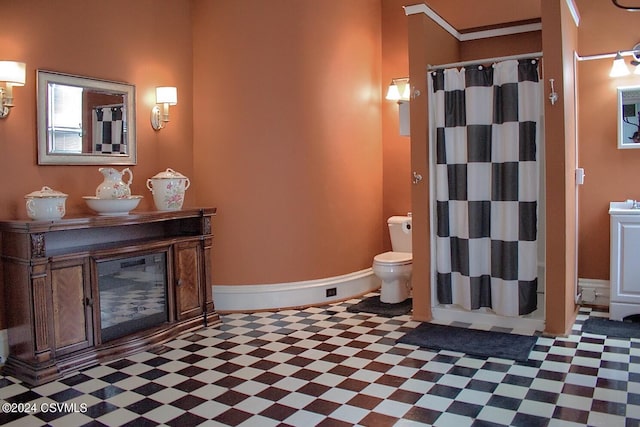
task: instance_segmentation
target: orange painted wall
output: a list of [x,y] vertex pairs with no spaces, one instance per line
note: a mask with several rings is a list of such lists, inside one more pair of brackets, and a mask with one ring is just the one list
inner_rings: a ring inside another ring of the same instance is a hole
[[413,317],[417,320],[426,321],[431,319],[431,252],[430,229],[431,216],[430,207],[429,136],[428,119],[429,115],[426,71],[428,64],[439,64],[459,61],[459,42],[424,14],[409,15],[409,49],[410,75],[421,95],[411,101],[411,168],[424,178],[417,184],[412,186],[413,234],[413,265],[412,276],[413,298]]
[[381,13],[379,0],[276,1],[250,0],[239,2],[196,0],[194,4],[194,132],[194,153],[196,197],[202,204],[216,204],[219,208],[216,221],[213,283],[230,285],[277,283],[331,277],[370,267],[374,255],[382,250],[384,230],[381,226],[382,206],[381,90]]
[[[93,195],[102,178],[97,166],[38,166],[36,146],[36,68],[131,83],[136,86],[138,165],[131,167],[134,177],[131,192],[145,196],[139,209],[153,209],[152,196],[145,186],[146,179],[169,166],[189,176],[193,176],[192,147],[192,91],[191,10],[189,1],[164,2],[161,8],[156,0],[113,0],[108,8],[97,2],[81,0],[23,0],[19,1],[3,1],[0,6],[3,22],[0,26],[0,59],[24,61],[27,65],[27,81],[25,87],[14,88],[15,106],[8,118],[0,121],[0,166],[5,182],[0,191],[0,218],[26,217],[23,196],[46,185],[69,194],[66,206],[68,215],[79,215],[91,213],[82,200],[82,195]],[[179,104],[171,109],[171,123],[163,132],[155,133],[149,124],[150,109],[155,101],[154,88],[161,85],[178,86]],[[187,191],[187,204],[194,204],[194,193]],[[0,315],[0,329],[4,328],[4,319]],[[0,288],[0,299],[4,292]]]
[[[14,178],[11,185],[3,186],[0,196],[0,218],[25,217],[23,196],[46,185],[69,194],[67,205],[68,215],[90,213],[80,196],[93,194],[102,177],[95,166],[38,166],[36,146],[36,69],[42,69],[131,83],[136,86],[138,165],[131,168],[135,174],[131,192],[146,196],[140,208],[152,208],[151,196],[145,185],[146,178],[169,166],[189,176],[192,172],[192,99],[190,9],[188,2],[174,2],[159,9],[153,0],[128,1],[116,0],[113,7],[105,8],[97,3],[80,0],[63,0],[55,2],[29,0],[16,2],[3,2],[0,11],[6,18],[0,29],[0,58],[25,61],[27,65],[27,84],[14,90],[16,106],[8,118],[0,122],[0,141],[1,147],[0,168],[5,176]],[[156,134],[148,124],[150,110],[154,102],[154,88],[159,85],[176,85],[179,89],[179,104],[171,109],[172,121],[166,129]],[[160,31],[164,27],[172,28],[171,33]],[[120,23],[115,32],[113,22]]]
[[555,79],[555,88],[560,95],[559,102],[552,106],[545,98],[545,158],[547,235],[546,248],[546,332],[557,335],[565,334],[571,326],[575,317],[575,287],[577,282],[576,259],[577,242],[575,232],[577,211],[576,202],[575,166],[576,162],[575,139],[574,69],[573,64],[573,56],[577,46],[577,29],[564,0],[542,0],[542,6],[545,96],[549,93],[547,80],[551,78]]
[[[384,232],[384,250],[392,250],[386,222],[388,217],[395,215],[404,215],[411,211],[411,148],[410,137],[399,135],[399,108],[397,102],[383,100],[381,108],[382,116],[383,183],[382,217],[379,221]],[[382,0],[382,96],[386,96],[386,90],[392,78],[401,78],[409,76],[408,34],[408,21],[404,11],[403,6],[414,4],[412,0]]]
[[[609,263],[610,237],[608,208],[609,202],[630,199],[640,199],[640,189],[637,184],[640,171],[640,149],[622,150],[617,149],[617,124],[616,86],[640,85],[640,75],[614,79],[608,76],[612,59],[599,60],[578,62],[578,127],[579,142],[578,151],[579,165],[586,170],[585,184],[579,189],[579,278],[609,280]],[[636,13],[627,12],[615,7],[609,2],[595,2],[588,0],[576,0],[580,13],[581,19],[578,37],[578,54],[585,56],[630,49],[640,41],[640,34],[629,29],[637,28],[640,16]]]

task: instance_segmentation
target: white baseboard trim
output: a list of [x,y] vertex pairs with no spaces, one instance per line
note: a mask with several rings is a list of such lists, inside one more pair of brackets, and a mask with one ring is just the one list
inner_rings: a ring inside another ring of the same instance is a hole
[[[380,281],[373,273],[372,268],[362,270],[339,276],[306,281],[272,284],[250,285],[213,285],[213,293],[214,305],[217,312],[247,312],[265,310],[273,310],[320,305],[344,300],[362,295],[380,288]],[[336,291],[335,295],[327,297],[327,291],[334,287]]]
[[8,336],[8,332],[7,329],[2,329],[4,330],[0,330],[0,366],[4,365],[5,362],[9,354]]
[[578,283],[579,303],[583,304],[603,306],[609,306],[610,298],[610,282],[607,280],[595,279],[579,278]]

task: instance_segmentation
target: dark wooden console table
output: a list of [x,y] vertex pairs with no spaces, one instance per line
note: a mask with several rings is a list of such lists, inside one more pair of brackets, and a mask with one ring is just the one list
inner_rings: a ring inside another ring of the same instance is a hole
[[[66,217],[58,221],[0,220],[0,243],[6,319],[10,352],[3,371],[32,385],[37,385],[59,378],[67,373],[111,359],[148,349],[172,338],[185,331],[220,322],[213,304],[211,282],[212,219],[216,212],[216,208],[195,208],[166,212],[136,212],[123,216]],[[115,338],[103,339],[101,332],[100,293],[98,287],[98,265],[107,260],[157,253],[161,255],[163,275],[166,318],[152,327]]]

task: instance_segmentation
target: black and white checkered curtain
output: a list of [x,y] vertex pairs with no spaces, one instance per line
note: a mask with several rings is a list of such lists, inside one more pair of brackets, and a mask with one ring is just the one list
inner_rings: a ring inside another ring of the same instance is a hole
[[126,154],[127,150],[127,146],[124,142],[124,136],[123,105],[115,105],[104,107],[95,107],[93,117],[93,144],[94,153],[111,154]]
[[536,309],[537,267],[537,214],[539,183],[539,167],[537,159],[537,142],[541,108],[541,96],[537,60],[506,60],[490,67],[476,66],[459,69],[438,70],[432,73],[432,103],[436,132],[436,220],[437,226],[436,249],[437,296],[439,304],[455,304],[470,310],[489,308],[499,315],[514,316],[528,314]]

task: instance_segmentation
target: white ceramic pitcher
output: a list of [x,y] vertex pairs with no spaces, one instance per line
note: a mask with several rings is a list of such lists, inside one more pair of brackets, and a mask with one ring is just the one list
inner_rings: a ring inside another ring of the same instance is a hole
[[[102,199],[110,199],[127,198],[131,196],[130,185],[133,179],[133,175],[130,169],[126,168],[121,171],[117,171],[116,169],[108,167],[99,168],[99,172],[103,174],[105,180],[96,188],[96,197]],[[124,183],[123,178],[125,174],[129,175],[128,181]]]

